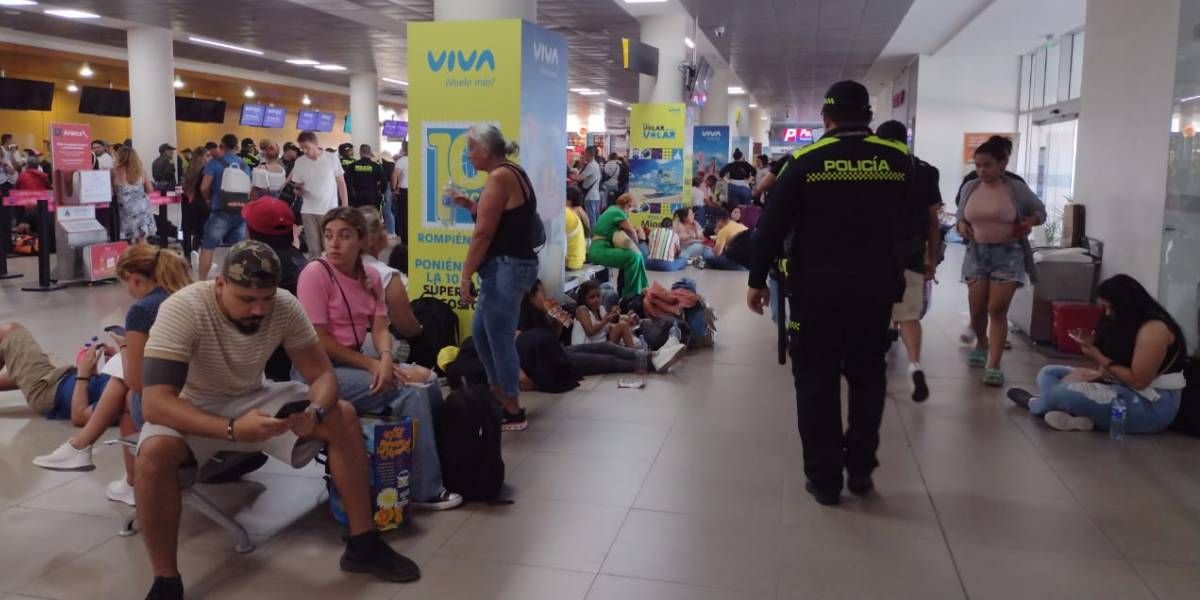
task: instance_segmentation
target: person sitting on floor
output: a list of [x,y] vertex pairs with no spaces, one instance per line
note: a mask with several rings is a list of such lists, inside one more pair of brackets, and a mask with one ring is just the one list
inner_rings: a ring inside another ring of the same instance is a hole
[[1179,411],[1182,391],[1186,384],[1183,374],[1188,358],[1185,338],[1178,324],[1138,281],[1127,275],[1117,275],[1101,283],[1098,289],[1098,299],[1105,312],[1096,334],[1080,331],[1072,333],[1086,357],[1095,363],[1096,368],[1074,368],[1052,365],[1043,368],[1038,376],[1039,396],[1018,388],[1009,389],[1008,397],[1037,417],[1042,417],[1053,428],[1063,431],[1109,429],[1113,401],[1120,399],[1126,406],[1125,432],[1139,434],[1159,433],[1167,429]]
[[588,250],[588,261],[594,264],[620,269],[622,277],[620,292],[623,299],[640,295],[649,284],[646,273],[644,257],[636,245],[639,236],[631,222],[628,213],[636,204],[635,198],[629,193],[620,195],[614,205],[609,207],[602,213],[594,227],[592,243]]
[[[304,467],[325,447],[332,480],[344,502],[349,521],[347,547],[339,562],[343,571],[372,574],[387,581],[410,582],[420,578],[420,569],[413,561],[395,552],[381,537],[373,522],[367,460],[363,447],[362,428],[352,404],[337,398],[337,377],[318,337],[295,296],[277,289],[282,268],[273,250],[258,241],[243,241],[232,246],[215,281],[198,282],[172,295],[161,306],[145,348],[143,410],[147,422],[141,432],[137,450],[135,488],[139,506],[138,521],[155,579],[147,598],[178,600],[185,596],[176,558],[181,511],[180,466],[205,463],[219,450],[262,451],[296,468]],[[296,368],[310,384],[265,382],[263,375],[267,358],[282,343]]]
[[566,189],[567,205],[565,209],[565,225],[567,244],[565,266],[566,270],[579,270],[583,268],[587,252],[587,237],[590,226],[586,212],[582,205],[582,194],[578,187],[569,185]]
[[686,207],[675,210],[672,228],[679,241],[680,246],[679,257],[696,266],[703,266],[706,260],[714,255],[713,250],[705,242],[705,238],[701,221],[697,216],[695,210]]
[[639,324],[637,314],[622,315],[618,307],[608,311],[601,302],[600,284],[593,279],[580,284],[578,294],[580,304],[576,311],[574,324],[572,328],[572,345],[602,342],[609,342],[631,348],[637,347],[633,332]]
[[[118,422],[123,436],[137,432],[143,423],[140,409],[145,345],[161,304],[172,294],[192,283],[190,267],[184,259],[171,251],[148,245],[136,245],[128,248],[117,262],[117,276],[125,285],[127,291],[136,301],[126,313],[125,334],[111,333],[119,350],[120,374],[110,377],[99,401],[83,424],[83,429],[49,454],[37,457],[33,462],[37,466],[52,470],[89,470],[93,468],[92,447],[114,422]],[[108,499],[134,506],[134,457],[127,449],[124,453],[126,476],[107,484],[106,493]]]
[[741,248],[750,241],[752,234],[748,232],[748,228],[732,220],[730,214],[723,209],[717,209],[713,211],[717,231],[715,241],[714,256],[706,259],[706,267],[711,269],[742,271],[747,268],[727,255],[730,248],[735,246]]
[[[384,288],[379,272],[365,266],[363,258],[368,240],[368,227],[362,212],[355,208],[342,207],[326,212],[321,223],[325,251],[323,257],[310,263],[301,273],[298,285],[299,299],[333,365],[339,397],[348,401],[361,414],[389,413],[427,424],[433,424],[433,406],[441,403],[441,392],[434,374],[424,367],[395,362]],[[433,427],[425,427],[414,443],[411,488],[414,507],[438,510],[455,508],[462,503],[462,497],[444,489]],[[299,382],[312,382],[294,364],[292,379]],[[372,348],[365,347],[369,329]]]
[[647,270],[654,271],[672,272],[682,270],[688,266],[689,260],[680,256],[681,243],[672,226],[672,219],[664,218],[658,227],[650,229],[647,243],[638,244],[644,256]]

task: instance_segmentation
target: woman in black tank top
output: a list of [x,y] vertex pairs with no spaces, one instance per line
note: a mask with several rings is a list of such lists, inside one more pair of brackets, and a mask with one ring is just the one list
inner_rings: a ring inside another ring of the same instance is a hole
[[[527,425],[525,414],[519,403],[519,357],[516,350],[515,335],[522,298],[538,277],[538,264],[535,243],[542,225],[536,209],[536,198],[531,182],[522,169],[507,158],[518,151],[516,143],[508,142],[494,125],[477,125],[468,131],[468,155],[477,170],[487,172],[488,177],[477,204],[464,197],[455,198],[456,203],[470,208],[476,222],[460,281],[460,294],[463,308],[475,308],[472,329],[475,345],[493,391],[503,405],[502,426],[504,430],[524,430]],[[480,275],[479,296],[475,299],[471,279],[476,274]]]

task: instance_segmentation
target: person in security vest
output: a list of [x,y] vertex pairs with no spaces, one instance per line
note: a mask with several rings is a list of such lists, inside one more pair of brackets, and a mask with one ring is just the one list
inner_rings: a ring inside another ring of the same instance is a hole
[[[781,169],[758,226],[749,280],[748,306],[759,315],[768,304],[767,278],[770,268],[785,257],[788,298],[788,349],[792,363],[807,489],[821,505],[837,505],[847,472],[850,492],[861,495],[871,493],[886,389],[885,356],[890,344],[889,331],[892,307],[903,295],[902,243],[907,229],[902,224],[909,211],[924,210],[911,199],[912,163],[905,144],[875,137],[869,127],[872,116],[867,89],[855,81],[835,83],[825,95],[822,113],[827,133],[818,141],[793,152]],[[848,428],[842,429],[840,388],[843,375],[849,382]],[[790,237],[790,247],[785,256],[784,241]]]
[[383,187],[387,182],[382,165],[374,160],[373,151],[369,145],[364,144],[360,148],[360,158],[345,167],[345,175],[347,179],[350,195],[350,204],[355,207],[362,206],[374,206],[378,209],[381,204]]

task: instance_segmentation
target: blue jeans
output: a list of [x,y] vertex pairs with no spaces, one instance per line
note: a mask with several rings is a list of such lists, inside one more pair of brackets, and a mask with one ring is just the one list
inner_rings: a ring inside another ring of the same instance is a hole
[[396,234],[396,220],[393,203],[393,195],[390,185],[384,190],[382,215],[384,219],[386,232],[392,234]]
[[499,387],[508,398],[516,398],[519,394],[519,381],[520,365],[515,343],[515,336],[522,300],[532,287],[538,276],[538,261],[534,259],[519,259],[507,256],[499,256],[489,260],[481,266],[478,272],[481,283],[473,320],[472,331],[475,347],[486,372],[489,383]]
[[746,271],[746,268],[732,260],[722,255],[723,256],[713,256],[706,259],[706,267],[712,269],[718,270],[739,271]]
[[702,229],[707,227],[707,217],[706,206],[702,205],[698,206],[693,206],[692,209],[694,217],[694,221],[700,225]]
[[213,211],[209,215],[204,227],[204,232],[201,244],[201,248],[205,250],[212,250],[220,246],[230,246],[246,238],[246,222],[240,214]]
[[751,204],[753,200],[752,192],[749,187],[729,183],[728,188],[728,204],[739,206]]
[[591,228],[595,228],[599,218],[599,215],[603,212],[604,208],[602,199],[599,198],[595,200],[584,200],[584,209],[588,216]]
[[[409,387],[385,390],[376,394],[370,393],[372,374],[366,370],[335,364],[334,371],[337,379],[339,397],[351,403],[359,414],[383,414],[389,411],[392,416],[412,418],[416,424],[410,484],[411,494],[415,502],[433,501],[444,489],[434,430],[433,411],[435,405],[440,405],[442,400],[440,387],[436,383],[427,388]],[[300,373],[293,368],[292,380],[306,383]]]
[[712,248],[699,241],[692,241],[680,250],[679,258],[687,260],[700,255],[706,259],[712,258],[714,255]]
[[[1081,390],[1094,384],[1062,383],[1062,379],[1072,371],[1071,367],[1051,365],[1043,368],[1038,375],[1039,396],[1030,401],[1030,413],[1035,416],[1041,416],[1051,411],[1064,411],[1076,416],[1088,417],[1098,429],[1107,430],[1110,423],[1111,403],[1094,400]],[[1126,433],[1143,434],[1158,433],[1166,430],[1174,419],[1180,407],[1181,392],[1177,390],[1159,390],[1160,399],[1152,402],[1141,396],[1131,389],[1121,385],[1105,385],[1104,387],[1124,400],[1127,408],[1125,426]]]
[[645,259],[645,267],[648,271],[671,272],[680,271],[687,267],[687,259],[681,257],[674,260],[658,259]]

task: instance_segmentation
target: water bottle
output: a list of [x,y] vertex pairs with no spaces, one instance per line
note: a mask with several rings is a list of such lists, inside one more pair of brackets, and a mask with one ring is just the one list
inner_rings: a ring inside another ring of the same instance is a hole
[[673,323],[669,335],[669,339],[674,343],[681,343],[681,339],[682,335],[681,331],[677,323]]
[[1127,411],[1127,406],[1123,398],[1119,397],[1114,398],[1111,404],[1110,423],[1109,431],[1111,440],[1121,440],[1125,432],[1125,423]]

